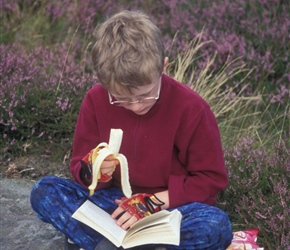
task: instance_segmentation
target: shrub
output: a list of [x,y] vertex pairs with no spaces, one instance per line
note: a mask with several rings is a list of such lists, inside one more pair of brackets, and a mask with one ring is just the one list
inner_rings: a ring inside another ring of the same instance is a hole
[[[192,1],[184,0],[179,1],[165,0],[160,1],[100,0],[75,1],[67,0],[60,1],[52,0],[0,0],[1,9],[0,64],[0,148],[2,155],[15,157],[22,154],[39,154],[69,158],[74,128],[80,104],[86,91],[97,81],[93,74],[87,54],[90,50],[95,26],[108,15],[123,9],[140,9],[149,14],[162,31],[164,40],[171,63],[169,73],[179,80],[189,85],[209,102],[218,120],[225,152],[226,165],[230,176],[229,186],[219,196],[219,206],[230,214],[234,230],[247,229],[258,226],[260,230],[259,243],[267,249],[288,249],[290,240],[289,225],[289,167],[290,61],[289,52],[290,2],[277,0],[266,1],[262,0],[247,1],[243,0]],[[42,170],[41,175],[50,172]]]
[[80,105],[86,91],[93,86],[96,80],[92,74],[83,72],[80,66],[75,60],[75,56],[74,52],[68,53],[68,49],[65,45],[54,48],[46,48],[40,47],[30,52],[26,52],[21,46],[15,44],[13,45],[0,45],[2,59],[0,62],[1,83],[0,88],[0,129],[2,133],[1,146],[3,153],[21,154],[28,144],[32,141],[31,148],[37,147],[38,144],[42,142],[45,148],[51,144],[60,143],[68,143],[66,150],[70,148],[71,140],[75,125]]
[[250,229],[248,228],[258,227],[260,231],[258,241],[265,249],[288,249],[290,240],[290,165],[289,134],[284,134],[281,141],[274,141],[270,152],[263,147],[257,147],[252,138],[241,138],[234,147],[226,147],[225,152],[225,156],[226,164],[229,175],[229,184],[219,197],[219,206],[223,209],[228,212],[233,225],[233,230]]
[[[271,0],[273,1],[256,0],[252,1],[238,0],[233,1],[227,0],[212,1],[208,0],[194,2],[186,0],[178,1],[164,0],[155,2],[151,1],[134,1],[126,0],[114,1],[110,0],[86,1],[73,1],[69,0],[61,1],[52,0],[36,1],[27,0],[23,1],[17,1],[1,0],[3,8],[3,25],[1,37],[5,43],[16,41],[23,43],[27,46],[61,43],[67,40],[67,35],[78,29],[79,48],[83,46],[83,42],[91,39],[96,25],[107,16],[122,9],[141,9],[148,13],[163,32],[165,45],[170,48],[172,43],[172,39],[175,35],[175,45],[167,52],[173,58],[195,37],[203,30],[203,41],[214,41],[201,48],[202,57],[198,64],[205,66],[209,57],[217,52],[217,58],[211,67],[218,70],[229,59],[241,58],[241,65],[245,64],[254,71],[249,77],[251,84],[246,87],[249,94],[254,92],[258,93],[262,92],[268,94],[268,100],[272,100],[284,106],[286,97],[289,101],[290,94],[284,89],[289,89],[290,69],[289,47],[290,5],[289,1]],[[285,100],[280,102],[281,93]]]

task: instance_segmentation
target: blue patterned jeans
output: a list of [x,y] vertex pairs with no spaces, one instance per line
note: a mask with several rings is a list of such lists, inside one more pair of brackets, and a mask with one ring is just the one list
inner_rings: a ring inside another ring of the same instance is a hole
[[[88,250],[93,250],[104,237],[87,226],[70,217],[82,203],[88,199],[109,213],[112,213],[117,207],[114,200],[124,196],[120,189],[113,187],[96,191],[94,195],[90,197],[88,190],[84,189],[81,185],[72,181],[52,176],[48,176],[39,180],[35,185],[32,190],[30,198],[31,204],[33,209],[41,220],[52,225],[81,247]],[[215,207],[199,203],[191,203],[176,208],[183,214],[181,225],[180,246],[166,245],[167,249],[183,249],[187,250],[194,249],[224,250],[230,245],[232,238],[231,226],[227,214]]]

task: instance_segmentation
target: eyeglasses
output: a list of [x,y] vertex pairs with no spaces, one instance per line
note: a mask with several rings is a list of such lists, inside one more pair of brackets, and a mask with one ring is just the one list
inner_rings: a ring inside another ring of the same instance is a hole
[[159,99],[161,86],[161,81],[157,84],[156,84],[150,92],[151,92],[158,86],[157,96],[155,97],[146,97],[135,100],[137,101],[132,101],[129,99],[119,100],[115,97],[108,91],[109,98],[110,104],[113,104],[117,106],[127,106],[132,104],[141,103],[150,103],[155,101]]

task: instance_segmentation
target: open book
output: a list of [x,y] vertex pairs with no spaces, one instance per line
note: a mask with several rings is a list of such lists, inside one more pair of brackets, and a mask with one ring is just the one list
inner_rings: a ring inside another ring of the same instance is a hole
[[149,244],[168,244],[179,245],[180,237],[180,226],[182,215],[178,210],[174,210],[171,212],[165,210],[155,213],[140,220],[132,226],[129,230],[125,230],[118,226],[113,218],[108,213],[87,199],[76,211],[72,216],[72,217],[94,229],[104,236],[118,247],[128,248],[140,245]]

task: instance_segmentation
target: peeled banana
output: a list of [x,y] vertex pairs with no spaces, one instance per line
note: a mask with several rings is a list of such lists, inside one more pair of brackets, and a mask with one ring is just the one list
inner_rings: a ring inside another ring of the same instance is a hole
[[95,159],[93,163],[92,170],[92,174],[93,178],[92,180],[92,184],[88,187],[90,191],[90,196],[92,196],[99,180],[101,175],[101,170],[100,170],[102,163],[108,155],[113,155],[115,159],[116,159],[120,162],[121,180],[122,190],[124,194],[127,198],[131,197],[132,193],[131,187],[129,181],[128,163],[126,158],[123,154],[119,154],[119,150],[121,145],[123,135],[123,131],[120,129],[111,129],[110,133],[109,144],[102,142],[95,148],[93,152],[92,159]]

